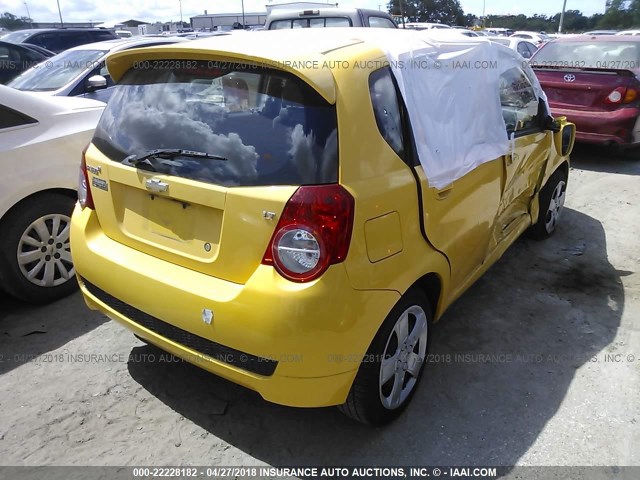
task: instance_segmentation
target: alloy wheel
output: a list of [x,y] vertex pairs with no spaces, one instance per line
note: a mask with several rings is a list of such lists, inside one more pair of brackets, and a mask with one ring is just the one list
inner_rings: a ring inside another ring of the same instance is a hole
[[75,272],[71,257],[69,236],[71,219],[67,215],[57,214],[51,214],[39,218],[30,224],[20,238],[17,248],[17,259],[20,270],[26,279],[39,287],[53,287],[63,284],[74,277]]
[[387,340],[380,368],[379,379],[379,393],[381,402],[386,409],[394,410],[401,406],[410,395],[416,384],[426,353],[428,334],[428,327],[427,316],[423,308],[418,305],[413,305],[405,310],[397,321]]
[[566,184],[564,181],[560,181],[556,186],[551,197],[545,219],[545,226],[548,233],[554,232],[564,205],[565,200]]

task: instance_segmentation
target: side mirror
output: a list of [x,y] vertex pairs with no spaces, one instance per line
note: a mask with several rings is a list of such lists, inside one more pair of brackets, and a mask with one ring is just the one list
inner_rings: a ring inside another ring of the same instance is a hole
[[86,87],[87,91],[93,91],[105,88],[107,87],[107,81],[105,77],[101,75],[94,75],[88,78]]
[[574,124],[567,121],[566,117],[560,117],[555,121],[558,122],[560,127],[559,131],[554,132],[554,137],[553,139],[555,148],[558,155],[563,156],[568,156],[572,151],[575,141],[576,128]]

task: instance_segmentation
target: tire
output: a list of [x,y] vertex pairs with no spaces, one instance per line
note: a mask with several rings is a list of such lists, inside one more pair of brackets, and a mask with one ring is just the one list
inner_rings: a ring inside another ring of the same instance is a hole
[[626,149],[621,145],[614,142],[611,142],[608,146],[607,151],[608,149],[608,156],[616,158],[621,158],[625,157],[625,153]]
[[19,204],[7,214],[0,224],[0,229],[3,233],[0,237],[0,277],[7,292],[18,299],[30,303],[47,303],[68,295],[78,288],[70,252],[69,237],[70,220],[75,200],[62,194],[44,193],[30,197]]
[[[394,307],[388,315],[374,338],[360,367],[345,403],[338,407],[341,412],[358,422],[374,426],[382,426],[396,419],[404,410],[412,399],[423,373],[424,361],[428,352],[432,320],[430,307],[426,296],[419,291],[413,289],[408,291]],[[402,339],[404,333],[401,327],[404,321],[407,325],[405,338],[410,346],[404,350]]]
[[633,146],[635,147],[630,147],[625,150],[623,157],[625,160],[632,161],[639,161],[640,159],[640,147],[638,146]]
[[616,160],[620,160],[635,161],[640,160],[640,147],[636,145],[622,145],[613,143],[608,146],[608,155]]
[[528,232],[529,236],[537,240],[543,240],[550,237],[555,231],[562,212],[566,195],[567,177],[565,173],[561,170],[556,170],[551,176],[539,194],[539,216],[537,222],[531,226]]

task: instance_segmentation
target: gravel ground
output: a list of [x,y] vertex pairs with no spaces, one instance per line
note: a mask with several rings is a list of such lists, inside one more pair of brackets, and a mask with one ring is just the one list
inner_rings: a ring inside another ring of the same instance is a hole
[[637,224],[640,217],[640,162],[611,158],[605,150],[581,147],[574,154],[566,209],[558,233],[545,243],[522,239],[448,311],[434,329],[433,345],[426,374],[409,409],[398,421],[384,429],[372,429],[353,423],[333,409],[293,409],[266,403],[256,394],[165,355],[135,339],[131,333],[97,313],[87,310],[79,293],[49,306],[25,306],[0,295],[0,465],[291,465],[636,465],[640,465],[640,241]]

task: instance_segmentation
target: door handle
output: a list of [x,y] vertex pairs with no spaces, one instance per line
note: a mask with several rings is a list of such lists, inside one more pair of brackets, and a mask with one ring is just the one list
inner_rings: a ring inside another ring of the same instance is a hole
[[436,191],[436,198],[439,200],[443,200],[447,198],[451,193],[453,189],[453,185],[452,185]]

